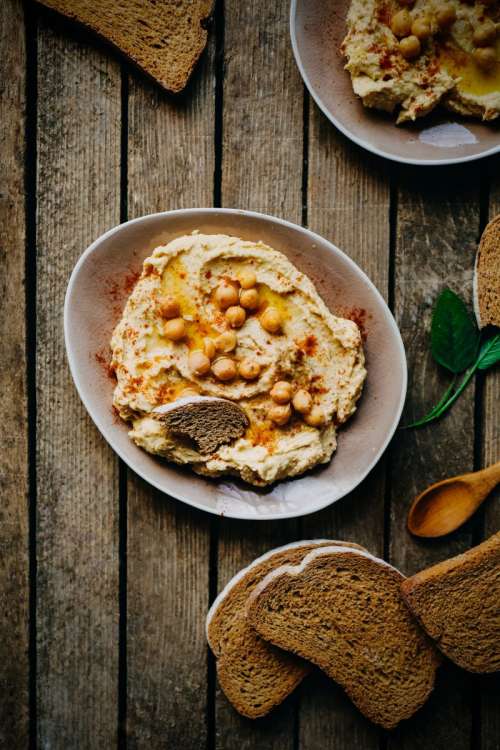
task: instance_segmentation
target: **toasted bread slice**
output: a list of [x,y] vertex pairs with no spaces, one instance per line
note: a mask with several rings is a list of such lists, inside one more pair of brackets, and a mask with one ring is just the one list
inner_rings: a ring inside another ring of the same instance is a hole
[[270,573],[255,589],[248,599],[247,614],[249,622],[263,638],[314,663],[343,687],[351,699],[367,718],[386,728],[393,728],[402,720],[410,717],[426,700],[433,688],[439,656],[406,607],[400,593],[400,586],[405,577],[396,569],[366,552],[342,547],[322,547],[310,552],[298,566],[284,566]]
[[178,93],[185,87],[197,61],[206,45],[207,35],[205,23],[212,12],[213,0],[124,0],[118,3],[113,0],[39,0],[46,6],[82,24],[117,48],[128,58],[169,92]]
[[485,542],[463,554],[438,564],[415,575],[402,583],[402,592],[408,606],[443,653],[462,668],[472,672],[485,673],[500,670],[500,532]]
[[476,257],[474,280],[474,308],[479,328],[489,325],[500,326],[500,214],[487,225],[483,234]]
[[214,452],[222,445],[229,444],[243,435],[249,424],[248,416],[239,405],[226,399],[215,397],[193,396],[180,399],[154,409],[154,413],[163,420],[171,433],[193,440],[202,454],[209,454]]
[[248,596],[259,582],[273,569],[287,563],[292,564],[300,562],[307,553],[322,545],[347,544],[326,540],[296,542],[270,551],[234,576],[214,602],[207,616],[206,628],[208,642],[217,660],[217,672],[220,685],[227,697],[239,713],[253,719],[263,716],[285,699],[312,669],[310,664],[263,641],[248,624],[245,615],[245,608]]

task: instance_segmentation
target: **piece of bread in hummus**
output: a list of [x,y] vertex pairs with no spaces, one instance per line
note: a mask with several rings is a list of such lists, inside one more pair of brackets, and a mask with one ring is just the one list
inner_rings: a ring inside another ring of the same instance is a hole
[[[121,418],[131,423],[130,437],[144,450],[175,462],[189,465],[197,472],[208,476],[233,475],[260,486],[294,476],[331,459],[336,447],[336,429],[354,413],[366,375],[360,330],[353,321],[334,316],[327,308],[311,281],[282,254],[260,242],[245,241],[235,237],[194,233],[157,248],[143,263],[143,270],[111,339],[112,362],[117,378],[113,404]],[[223,398],[237,404],[245,413],[250,423],[242,436],[207,452],[173,432],[154,410],[190,394]]]
[[347,19],[347,33],[340,50],[347,59],[346,70],[350,73],[354,92],[360,97],[365,106],[397,114],[397,124],[413,121],[428,114],[439,104],[459,114],[480,118],[486,121],[496,119],[500,113],[500,2],[465,2],[461,0],[417,0],[410,6],[397,0],[352,0]]

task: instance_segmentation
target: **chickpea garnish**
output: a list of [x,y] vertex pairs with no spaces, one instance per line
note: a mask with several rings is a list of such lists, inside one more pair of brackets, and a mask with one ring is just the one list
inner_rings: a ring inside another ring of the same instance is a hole
[[478,47],[486,47],[492,44],[495,40],[497,36],[497,31],[496,24],[490,19],[486,19],[483,23],[476,27],[473,34],[473,42]]
[[237,339],[236,334],[232,331],[226,331],[219,335],[215,340],[215,344],[217,351],[224,353],[228,353],[232,351],[236,348],[237,343]]
[[430,21],[427,17],[419,17],[412,22],[411,29],[411,33],[421,41],[428,39],[432,33]]
[[186,398],[188,397],[199,396],[199,392],[194,388],[190,387],[187,387],[181,391],[179,395],[179,398]]
[[279,426],[285,425],[289,420],[291,416],[291,408],[289,403],[285,405],[274,405],[269,409],[268,413],[269,419]]
[[237,304],[238,300],[238,291],[234,285],[227,282],[221,282],[215,292],[215,302],[221,310],[225,310],[230,307]]
[[391,22],[391,29],[395,35],[399,38],[408,36],[410,34],[412,23],[412,18],[408,10],[404,9],[399,11],[392,17]]
[[322,426],[325,422],[325,415],[322,409],[318,406],[314,406],[308,414],[304,415],[304,420],[309,426],[318,428]]
[[256,285],[256,276],[253,271],[248,269],[243,269],[238,275],[238,280],[242,289],[246,290],[251,288]]
[[186,327],[184,319],[180,317],[178,317],[167,321],[164,325],[163,332],[165,337],[173,341],[179,341],[185,337],[186,333]]
[[211,360],[213,359],[216,353],[216,344],[214,340],[209,338],[205,338],[203,342],[203,351],[206,356]]
[[258,309],[260,302],[259,295],[256,289],[253,288],[249,289],[240,291],[239,301],[241,306],[247,310],[253,311]]
[[438,25],[441,30],[446,30],[450,28],[455,22],[457,17],[456,15],[456,11],[453,5],[449,4],[445,4],[437,11],[436,16],[436,20]]
[[271,398],[278,404],[286,404],[290,402],[292,398],[292,388],[291,384],[285,381],[278,381],[273,387],[270,392]]
[[239,375],[246,380],[254,380],[260,376],[261,367],[259,363],[249,358],[246,358],[239,363],[238,367]]
[[399,44],[399,48],[401,53],[405,59],[409,60],[418,57],[421,51],[421,46],[420,41],[415,35],[411,35],[404,38],[400,40]]
[[271,333],[277,333],[281,330],[282,324],[282,317],[279,311],[274,307],[268,307],[263,313],[260,318],[260,322],[263,328],[267,331]]
[[496,55],[494,47],[482,47],[474,50],[473,56],[476,63],[483,71],[488,71],[492,70],[496,63]]
[[303,415],[307,414],[311,411],[312,405],[312,398],[310,394],[307,390],[303,389],[299,389],[295,394],[292,401],[293,406],[296,411]]
[[179,317],[180,313],[180,306],[178,301],[174,297],[170,296],[166,296],[160,299],[158,310],[161,316],[165,318],[170,319]]
[[225,315],[227,321],[229,325],[233,328],[241,328],[245,322],[246,318],[246,313],[243,307],[236,305],[228,308]]
[[225,357],[221,357],[214,362],[212,366],[212,372],[217,379],[226,382],[234,379],[237,374],[236,364],[232,359]]
[[210,361],[209,357],[200,350],[197,350],[190,353],[188,360],[189,368],[195,375],[200,376],[206,375],[210,369]]

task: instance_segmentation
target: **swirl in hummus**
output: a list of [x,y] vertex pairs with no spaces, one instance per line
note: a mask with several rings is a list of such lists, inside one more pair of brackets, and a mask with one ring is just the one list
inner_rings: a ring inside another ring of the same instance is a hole
[[[123,315],[112,336],[112,363],[117,379],[113,403],[121,418],[132,424],[130,436],[141,448],[175,462],[189,465],[197,472],[209,476],[234,475],[258,486],[298,475],[316,465],[328,462],[336,448],[336,429],[354,413],[366,375],[360,331],[354,322],[332,315],[309,280],[284,255],[260,242],[245,241],[231,236],[193,233],[156,248],[143,264],[142,274],[127,302]],[[244,436],[204,456],[195,445],[170,433],[154,409],[190,394],[227,398],[243,408],[250,422]]]
[[346,69],[351,75],[354,92],[361,98],[365,106],[397,114],[397,124],[412,121],[429,113],[440,103],[453,112],[486,120],[495,120],[500,114],[500,2],[496,0],[482,0],[467,2],[459,0],[352,0],[347,20],[348,33],[342,44],[342,53],[347,59]]

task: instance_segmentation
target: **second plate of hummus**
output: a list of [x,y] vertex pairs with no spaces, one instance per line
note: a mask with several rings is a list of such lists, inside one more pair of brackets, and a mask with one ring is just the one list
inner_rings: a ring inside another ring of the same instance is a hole
[[[305,229],[271,217],[233,210],[195,209],[142,217],[109,231],[84,253],[71,276],[65,307],[65,335],[71,371],[82,400],[105,438],[134,471],[169,495],[211,512],[242,518],[287,518],[319,510],[352,490],[376,463],[398,424],[406,389],[406,364],[400,335],[384,300],[360,269],[332,244]],[[230,439],[218,441],[217,398],[242,410],[241,430]],[[181,428],[190,412],[172,423],[172,405],[189,405],[190,400],[208,422],[193,438]]]

